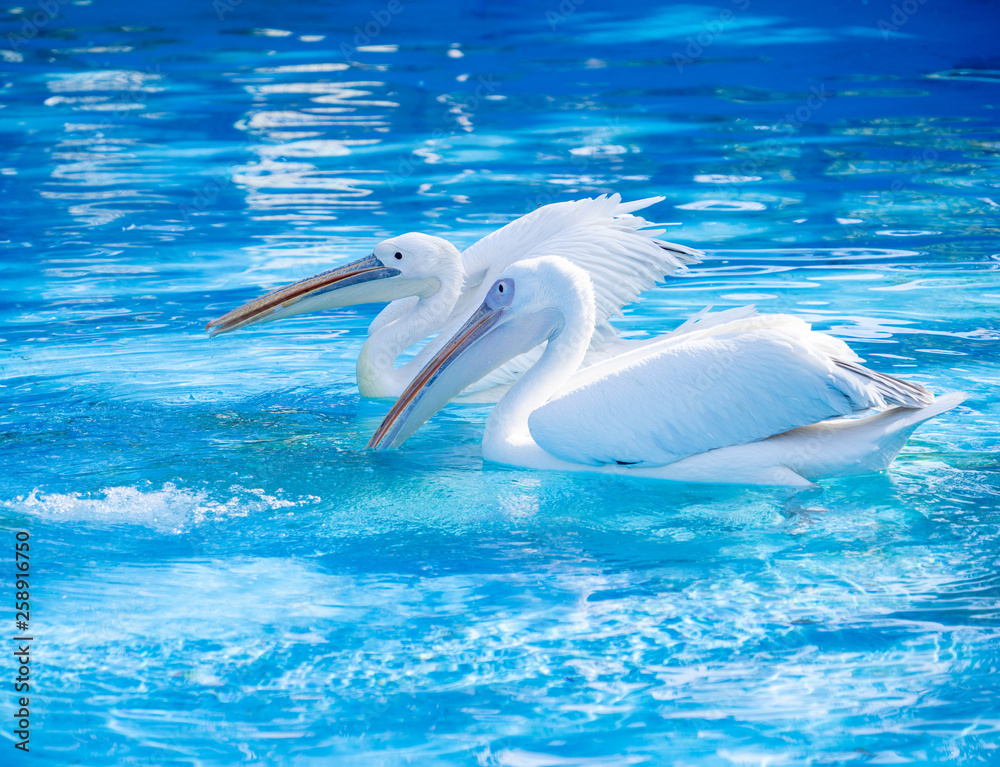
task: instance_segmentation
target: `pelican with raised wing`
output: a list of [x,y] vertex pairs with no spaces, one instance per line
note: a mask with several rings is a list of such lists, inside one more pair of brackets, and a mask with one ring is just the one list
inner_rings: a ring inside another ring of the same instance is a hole
[[[957,405],[966,395],[959,393],[936,398],[922,386],[867,369],[844,342],[813,330],[804,322],[788,315],[757,315],[715,323],[711,315],[688,326],[686,332],[671,334],[579,371],[595,322],[594,291],[587,274],[564,258],[544,257],[514,263],[490,289],[481,306],[421,370],[384,419],[368,446],[380,449],[397,447],[465,386],[511,358],[547,341],[539,360],[514,383],[488,416],[482,446],[484,459],[525,468],[602,472],[681,481],[809,486],[819,478],[876,472],[887,468],[918,424]],[[839,418],[873,408],[887,409],[860,418]]]
[[[213,336],[261,323],[310,312],[365,303],[391,302],[372,322],[357,362],[357,382],[362,396],[375,398],[398,397],[422,366],[482,301],[499,274],[514,261],[541,255],[562,255],[587,271],[593,283],[596,315],[588,347],[590,360],[604,359],[627,345],[608,321],[658,280],[701,258],[702,252],[658,239],[664,231],[633,213],[663,199],[658,197],[623,203],[618,194],[547,205],[513,221],[461,252],[443,238],[413,232],[378,243],[370,256],[268,293],[208,323],[206,330]],[[473,385],[465,395],[480,401],[494,401],[538,357],[538,351],[509,361]],[[437,332],[441,333],[412,359],[396,367],[396,359],[414,344]]]

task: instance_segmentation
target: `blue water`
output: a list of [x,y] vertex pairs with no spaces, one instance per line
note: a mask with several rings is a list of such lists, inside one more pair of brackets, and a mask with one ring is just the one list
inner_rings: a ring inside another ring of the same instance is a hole
[[[0,762],[60,765],[608,765],[968,764],[1000,761],[1000,617],[997,351],[1000,269],[1000,7],[994,2],[785,4],[764,0],[704,4],[320,3],[229,0],[164,3],[56,2],[6,7],[0,20],[0,328],[0,503],[4,646],[13,634],[13,530],[30,531],[32,560],[31,756],[15,752],[13,662],[3,653]],[[377,306],[297,318],[209,341],[203,324],[267,289],[369,253],[376,240],[413,229],[436,233],[462,246],[542,203],[616,191],[628,198],[666,196],[648,215],[711,257],[629,309],[620,327],[636,335],[665,331],[706,304],[791,312],[846,340],[876,368],[971,397],[963,407],[920,428],[887,475],[824,482],[820,491],[682,485],[484,467],[478,444],[488,408],[449,406],[396,453],[363,450],[388,405],[359,400],[352,366]]]

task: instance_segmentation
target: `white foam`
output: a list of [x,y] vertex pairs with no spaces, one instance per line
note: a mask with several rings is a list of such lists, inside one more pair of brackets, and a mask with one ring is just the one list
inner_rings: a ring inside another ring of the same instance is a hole
[[232,495],[226,500],[217,500],[206,491],[179,488],[172,483],[166,483],[162,489],[147,491],[131,486],[103,488],[98,494],[68,493],[47,493],[36,489],[27,495],[0,502],[0,508],[62,522],[97,521],[145,526],[164,533],[182,533],[207,520],[245,516],[257,512],[305,505],[317,502],[319,498],[313,495],[290,499],[267,494],[261,489],[232,486],[227,489]]

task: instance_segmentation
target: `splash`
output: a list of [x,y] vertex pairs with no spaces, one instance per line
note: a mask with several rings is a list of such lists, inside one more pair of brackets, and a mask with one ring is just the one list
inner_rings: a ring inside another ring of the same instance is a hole
[[262,489],[231,486],[227,491],[232,494],[226,501],[213,498],[209,491],[179,488],[174,483],[165,483],[162,489],[145,491],[133,486],[110,487],[93,494],[79,493],[49,493],[36,489],[27,495],[0,502],[0,508],[55,522],[101,522],[144,526],[162,533],[180,534],[208,521],[250,516],[257,513],[313,504],[321,500],[316,496],[306,496],[290,499],[267,493]]

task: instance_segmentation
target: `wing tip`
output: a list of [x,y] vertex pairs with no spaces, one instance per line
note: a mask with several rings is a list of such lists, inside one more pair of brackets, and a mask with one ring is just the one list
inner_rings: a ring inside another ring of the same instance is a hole
[[913,382],[875,371],[850,361],[834,358],[834,363],[841,368],[866,379],[875,385],[878,394],[890,404],[908,408],[924,408],[934,404],[935,396],[921,384]]
[[700,263],[706,256],[705,252],[695,248],[663,240],[654,239],[653,241],[659,248],[672,254],[685,266]]
[[630,214],[635,211],[643,209],[665,200],[666,196],[655,196],[627,202],[621,202],[621,196],[616,193],[612,196],[617,198],[618,206],[615,212],[616,216]]

